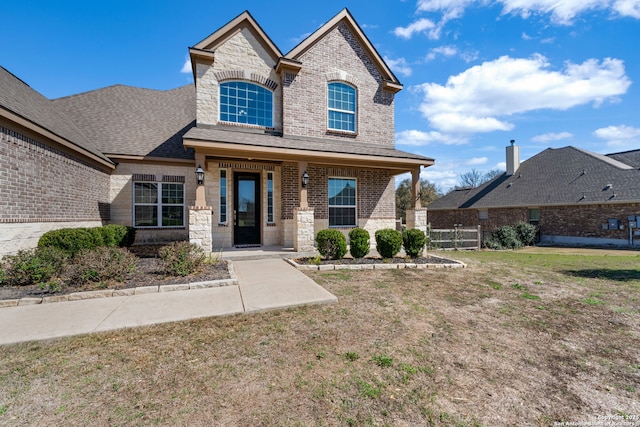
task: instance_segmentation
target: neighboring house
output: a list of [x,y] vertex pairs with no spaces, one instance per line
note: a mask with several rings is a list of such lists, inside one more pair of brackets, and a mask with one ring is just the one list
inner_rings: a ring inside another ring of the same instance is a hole
[[[162,242],[187,239],[203,246],[205,250],[256,245],[291,247],[299,251],[312,250],[315,232],[333,226],[346,233],[356,225],[370,231],[395,226],[395,175],[412,172],[414,194],[418,194],[420,168],[434,164],[433,159],[394,149],[394,94],[403,88],[346,8],[284,56],[247,11],[189,49],[195,84],[163,92],[119,85],[49,101],[2,68],[0,72],[0,123],[2,134],[0,149],[0,224],[1,255],[34,245],[41,234],[51,228],[115,223],[135,226],[137,242]],[[417,206],[409,213],[408,226],[426,227],[426,209]],[[202,181],[195,174],[196,169],[203,172]]]
[[538,225],[541,243],[634,246],[640,246],[640,150],[604,155],[594,153],[571,146],[557,149],[547,149],[520,164],[518,145],[507,146],[507,172],[476,188],[455,190],[428,205],[430,223],[432,228],[450,228],[456,225],[473,226],[480,224],[485,235],[501,225],[515,224],[520,221]]

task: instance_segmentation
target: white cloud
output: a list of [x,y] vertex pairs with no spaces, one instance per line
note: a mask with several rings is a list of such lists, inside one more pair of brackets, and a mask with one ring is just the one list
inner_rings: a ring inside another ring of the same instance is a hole
[[433,30],[436,26],[433,21],[423,18],[405,27],[399,27],[395,28],[393,32],[397,36],[402,38],[407,39],[411,38],[415,33],[429,32],[426,30]]
[[439,56],[451,57],[456,55],[458,53],[458,49],[454,46],[442,46],[431,49],[430,50],[426,57],[428,61],[432,60]]
[[437,185],[441,189],[446,192],[451,188],[457,185],[458,177],[455,164],[450,163],[439,165],[436,162],[436,165],[427,168],[421,172],[420,177],[425,179]]
[[187,56],[183,65],[180,71],[182,73],[191,73],[192,71],[191,62],[189,57]]
[[557,133],[547,133],[539,135],[534,136],[531,140],[534,142],[544,143],[572,138],[573,134],[566,132],[561,132]]
[[632,82],[625,74],[623,61],[608,58],[601,61],[590,59],[581,64],[565,63],[563,70],[552,70],[545,56],[535,55],[530,58],[513,58],[506,56],[470,68],[457,75],[450,76],[445,85],[426,83],[417,87],[425,94],[420,110],[432,127],[441,132],[459,134],[513,129],[514,125],[505,119],[510,116],[540,109],[564,110],[592,102],[596,105],[625,93]]
[[422,146],[440,143],[447,145],[453,145],[466,144],[469,140],[465,137],[444,134],[440,132],[434,131],[427,132],[416,130],[407,130],[396,133],[395,138],[396,144],[401,145]]
[[466,161],[465,164],[469,166],[473,166],[482,165],[487,163],[489,159],[486,157],[474,157],[476,158],[472,158]]
[[506,170],[506,163],[507,162],[504,161],[496,163],[496,168],[502,170]]
[[485,6],[502,5],[502,14],[520,15],[524,20],[533,15],[549,15],[551,22],[560,25],[571,25],[577,16],[588,11],[597,10],[607,10],[613,15],[640,19],[640,0],[513,0],[418,0],[417,7],[417,12],[442,13],[442,20],[435,25],[430,34],[437,37],[431,37],[437,39],[444,25],[450,20],[460,18],[464,13],[466,9],[472,6],[480,7]]
[[607,146],[622,149],[636,149],[640,140],[640,128],[633,127],[631,126],[621,125],[619,126],[609,126],[605,128],[600,128],[593,132],[595,136],[604,140],[607,141]]
[[406,77],[411,76],[412,72],[412,68],[409,66],[404,58],[393,59],[385,57],[384,60],[394,72]]

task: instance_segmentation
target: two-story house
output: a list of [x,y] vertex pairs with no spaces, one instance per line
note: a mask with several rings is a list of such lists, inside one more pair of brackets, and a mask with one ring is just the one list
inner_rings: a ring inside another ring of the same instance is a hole
[[[346,232],[357,226],[371,231],[395,227],[395,175],[411,172],[417,196],[420,168],[434,164],[433,159],[394,149],[394,95],[403,88],[347,9],[343,10],[284,56],[249,13],[243,13],[189,49],[195,84],[164,92],[119,85],[49,101],[5,71],[4,79],[12,81],[14,96],[0,97],[0,110],[14,113],[22,107],[25,93],[42,105],[27,111],[25,123],[13,123],[9,132],[27,136],[36,143],[59,147],[66,142],[67,163],[48,165],[48,157],[38,167],[67,169],[67,177],[48,177],[43,184],[59,193],[82,177],[72,178],[76,162],[100,176],[92,190],[97,194],[88,201],[92,210],[82,218],[61,214],[30,216],[27,205],[5,206],[0,198],[0,227],[17,240],[26,234],[24,224],[44,223],[67,226],[85,221],[116,223],[135,226],[139,243],[190,239],[207,250],[254,245],[292,247],[299,251],[312,251],[314,237],[318,230],[334,226]],[[426,226],[426,210],[417,205],[408,215],[408,226]],[[19,154],[6,161],[23,170]],[[70,129],[65,133],[55,132],[50,122]],[[12,185],[12,176],[0,175],[3,185]],[[36,234],[52,227],[38,227],[31,233],[31,244]]]

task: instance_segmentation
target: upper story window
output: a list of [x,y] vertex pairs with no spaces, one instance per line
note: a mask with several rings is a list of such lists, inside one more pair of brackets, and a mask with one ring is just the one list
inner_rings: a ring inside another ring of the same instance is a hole
[[356,89],[348,84],[340,82],[332,82],[328,84],[328,128],[332,130],[352,132],[356,132]]
[[268,127],[273,127],[273,93],[267,89],[254,83],[241,81],[229,81],[220,84],[220,120],[228,122],[261,126]]

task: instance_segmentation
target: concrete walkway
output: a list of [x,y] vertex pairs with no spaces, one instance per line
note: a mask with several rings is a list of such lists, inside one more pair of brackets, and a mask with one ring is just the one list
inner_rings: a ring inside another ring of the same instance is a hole
[[233,266],[238,279],[238,285],[209,288],[114,297],[0,308],[0,345],[37,340],[43,340],[68,336],[205,317],[228,315],[284,308],[310,304],[333,303],[337,298],[282,259],[264,259],[247,261],[234,261]]

